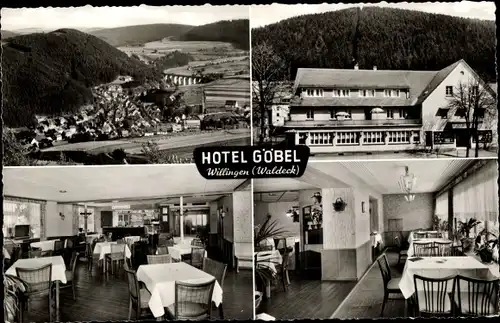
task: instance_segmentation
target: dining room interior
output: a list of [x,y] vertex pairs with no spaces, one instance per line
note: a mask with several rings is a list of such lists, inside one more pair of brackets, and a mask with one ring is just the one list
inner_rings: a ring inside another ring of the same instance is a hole
[[10,322],[95,321],[154,319],[180,320],[221,319],[253,319],[253,283],[252,264],[243,264],[236,271],[235,250],[244,250],[252,246],[251,187],[249,180],[206,180],[198,172],[194,164],[178,165],[88,167],[18,167],[4,168],[3,235],[3,255],[6,301],[3,306]]
[[439,316],[478,316],[498,314],[498,280],[499,276],[498,255],[498,167],[496,159],[453,159],[315,162],[309,164],[301,178],[254,179],[254,247],[256,316],[266,320],[333,318],[337,319]]

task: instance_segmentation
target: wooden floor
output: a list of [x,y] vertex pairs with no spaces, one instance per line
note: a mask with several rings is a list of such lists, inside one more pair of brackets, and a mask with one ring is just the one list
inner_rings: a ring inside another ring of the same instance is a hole
[[[60,303],[60,321],[95,321],[128,320],[128,286],[124,275],[103,275],[101,270],[96,273],[95,268],[91,276],[88,272],[86,262],[80,262],[77,267],[77,300],[73,301],[71,288],[61,290]],[[238,273],[228,270],[224,283],[223,294],[223,306],[225,319],[253,319],[253,293],[252,272],[243,270]],[[30,310],[25,316],[24,322],[49,322],[48,300],[43,300],[33,300],[30,305]],[[213,312],[216,320],[218,317],[218,310]],[[153,319],[152,315],[143,317]]]
[[357,282],[327,282],[319,280],[307,280],[291,275],[290,278],[291,284],[285,293],[280,285],[272,286],[271,299],[262,301],[257,313],[266,313],[274,317],[278,320],[291,319],[327,319],[332,315],[340,304],[354,287]]

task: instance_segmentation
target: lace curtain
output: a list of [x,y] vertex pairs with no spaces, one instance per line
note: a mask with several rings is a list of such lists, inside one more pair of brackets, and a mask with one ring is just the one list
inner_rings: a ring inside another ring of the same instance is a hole
[[470,176],[453,188],[453,196],[454,216],[459,221],[464,221],[470,218],[475,218],[483,223],[476,230],[482,229],[486,223],[490,231],[498,231],[498,217],[499,213],[498,208],[498,172],[496,162],[492,161]]
[[437,196],[436,200],[435,215],[442,221],[448,221],[448,198],[449,194],[447,190],[445,192],[438,196]]
[[3,218],[4,222],[3,227],[4,238],[10,236],[9,228],[13,234],[15,225],[25,225],[29,224],[31,229],[30,236],[32,238],[42,238],[41,234],[42,228],[42,203],[39,203],[29,200],[24,201],[20,200],[3,200]]

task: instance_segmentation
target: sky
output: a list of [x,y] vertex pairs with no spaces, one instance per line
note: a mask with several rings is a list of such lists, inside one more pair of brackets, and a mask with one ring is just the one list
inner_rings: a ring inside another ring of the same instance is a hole
[[209,5],[199,6],[167,6],[159,7],[142,5],[133,7],[94,7],[90,6],[65,8],[1,8],[1,30],[15,30],[33,28],[45,30],[51,30],[63,28],[109,28],[134,25],[161,23],[172,23],[192,25],[202,25],[222,20],[249,19],[249,6],[213,6]]
[[[398,3],[391,3],[383,2],[372,4],[363,4],[363,6],[373,6],[406,9],[469,18],[474,18],[486,20],[496,20],[495,13],[496,8],[494,2],[480,2],[462,1],[458,2],[441,3],[437,2],[411,3],[404,2]],[[286,5],[273,3],[272,5],[252,5],[250,23],[252,28],[260,27],[278,22],[285,19],[300,15],[313,14],[339,10],[352,7],[361,6],[354,4],[326,4],[326,3],[315,5],[302,4],[292,5]]]

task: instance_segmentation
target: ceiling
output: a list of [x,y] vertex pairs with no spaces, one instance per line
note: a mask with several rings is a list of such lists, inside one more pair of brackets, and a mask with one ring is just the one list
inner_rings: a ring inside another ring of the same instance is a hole
[[[319,187],[302,181],[298,179],[288,178],[274,178],[270,179],[253,179],[253,192],[272,192],[294,190],[298,190],[315,189]],[[311,163],[310,162],[306,170],[310,167]]]
[[[61,202],[98,202],[107,204],[117,200],[141,200],[141,203],[150,203],[144,201],[160,201],[166,203],[178,203],[178,199],[174,199],[164,202],[167,197],[192,196],[185,199],[185,203],[202,202],[214,199],[218,195],[230,193],[239,187],[245,180],[207,180],[202,177],[194,164],[178,164],[172,165],[103,166],[61,167],[21,167],[3,168],[4,195]],[[208,194],[213,197],[203,196]]]
[[293,202],[298,201],[299,196],[299,192],[297,191],[281,191],[277,192],[267,192],[255,193],[254,196],[254,202],[274,203],[275,202]]

